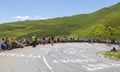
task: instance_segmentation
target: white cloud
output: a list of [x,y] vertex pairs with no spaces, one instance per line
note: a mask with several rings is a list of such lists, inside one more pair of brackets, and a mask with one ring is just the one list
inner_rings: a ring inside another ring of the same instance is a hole
[[10,22],[22,21],[27,20],[44,20],[49,18],[45,18],[40,16],[29,17],[31,16],[14,16],[12,17],[0,17],[0,24]]
[[12,17],[12,18],[23,21],[26,20],[43,20],[48,18],[45,18],[38,16],[31,17],[27,16],[14,16],[16,17]]
[[44,18],[39,16],[36,16],[32,18],[35,20],[39,20],[37,19],[43,20],[48,18]]
[[28,16],[17,16],[14,18],[21,20],[27,20],[31,18]]

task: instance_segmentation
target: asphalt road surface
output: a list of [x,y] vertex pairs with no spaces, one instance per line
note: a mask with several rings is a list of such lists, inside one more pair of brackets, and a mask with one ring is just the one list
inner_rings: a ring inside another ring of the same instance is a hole
[[120,72],[120,61],[113,60],[106,58],[98,54],[105,51],[110,51],[110,49],[114,46],[117,48],[119,48],[117,45],[111,45],[111,47],[106,44],[102,44],[94,43],[91,44],[87,43],[60,43],[58,44],[54,44],[52,47],[50,44],[43,46],[45,45],[38,45],[37,47],[33,48],[30,46],[30,47],[15,49],[10,51],[0,52],[0,72]]

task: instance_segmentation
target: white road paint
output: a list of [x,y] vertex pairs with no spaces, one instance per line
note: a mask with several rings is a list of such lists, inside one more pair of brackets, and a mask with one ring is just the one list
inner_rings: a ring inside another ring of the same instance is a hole
[[97,61],[93,59],[60,59],[58,60],[53,60],[54,63],[88,63],[92,62],[93,63]]
[[11,56],[15,56],[15,54],[11,54]]
[[5,56],[7,54],[1,53],[0,55],[3,56]]
[[84,55],[80,55],[83,57],[87,59],[90,58]]
[[23,57],[26,55],[24,54],[19,55],[22,57]]
[[80,55],[90,62],[97,62],[97,60],[93,58],[88,57],[84,55]]
[[30,58],[41,58],[41,56],[39,55],[25,54],[19,54],[7,53],[0,53],[0,56],[9,56],[13,57],[17,57],[21,58],[19,57]]
[[29,54],[31,55],[26,56],[30,58],[34,55]]
[[55,60],[53,62],[57,63],[59,61]]
[[37,56],[33,56],[33,58],[41,58],[41,56],[39,55]]
[[12,54],[9,53],[7,54],[6,55],[6,56],[10,56]]
[[97,47],[96,50],[103,50],[103,51],[107,49],[105,48]]
[[53,70],[53,69],[47,62],[44,56],[43,55],[43,60],[47,67],[51,70]]
[[72,49],[68,49],[64,51],[64,53],[68,53],[73,54],[80,52],[81,53],[88,51],[86,50],[82,50],[78,51],[80,50],[75,50],[73,47]]
[[15,54],[15,57],[21,57],[20,54]]
[[104,69],[102,67],[98,67],[92,68],[88,66],[83,65],[82,67],[86,68],[88,71],[99,70],[100,69]]
[[120,64],[111,63],[109,62],[105,62],[115,67],[120,67]]
[[114,68],[119,67],[120,67],[120,65],[118,64],[113,63],[109,63],[105,62],[107,63],[102,63],[92,64],[82,65],[82,67],[83,67],[89,71],[100,70],[100,69],[111,68],[116,67]]

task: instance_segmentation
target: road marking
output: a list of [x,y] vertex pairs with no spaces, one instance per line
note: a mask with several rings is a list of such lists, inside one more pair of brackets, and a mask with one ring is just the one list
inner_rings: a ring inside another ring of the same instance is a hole
[[10,56],[12,54],[9,53],[7,54],[6,55],[6,56]]
[[54,70],[53,69],[47,62],[44,56],[43,59],[44,62],[50,70]]
[[31,58],[41,58],[41,56],[39,55],[25,54],[19,54],[7,53],[0,53],[0,56],[9,56],[13,57],[17,57],[21,58],[19,57]]
[[31,58],[32,57],[31,53],[30,55],[26,56],[27,57]]
[[57,60],[53,60],[54,63],[88,63],[92,62],[93,63],[97,61],[93,59],[81,59],[83,60],[79,59],[61,59]]
[[87,56],[83,55],[80,55],[83,57],[89,59]]
[[20,57],[20,55],[19,54],[15,54],[16,57]]
[[[104,68],[102,67],[96,66],[96,67],[93,65],[89,66],[91,67],[83,65],[82,67],[86,68],[88,71],[99,70]],[[94,67],[94,68],[93,69],[93,67]]]
[[82,65],[82,67],[83,67],[89,71],[99,70],[102,69],[108,68],[112,68],[115,67],[113,68],[120,67],[120,65],[119,64],[111,63],[106,63],[108,62],[104,63],[92,64]]
[[5,56],[7,54],[2,53],[1,56]]
[[59,61],[55,60],[52,62],[56,62],[55,63]]
[[38,55],[37,56],[33,56],[33,58],[40,58],[42,56]]
[[19,55],[22,57],[23,57],[26,55],[24,54]]
[[120,64],[110,63],[112,62],[105,62],[115,67],[120,67]]
[[11,56],[15,56],[15,54],[11,54]]

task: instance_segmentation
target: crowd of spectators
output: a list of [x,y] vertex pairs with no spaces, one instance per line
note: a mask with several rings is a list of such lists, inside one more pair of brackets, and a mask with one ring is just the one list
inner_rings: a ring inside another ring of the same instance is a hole
[[0,42],[0,49],[4,51],[7,50],[11,50],[17,48],[23,48],[27,46],[31,46],[35,47],[39,44],[44,44],[42,45],[49,44],[54,45],[54,43],[58,43],[73,42],[81,42],[96,43],[101,43],[114,44],[118,44],[120,47],[120,40],[116,40],[114,39],[110,40],[110,39],[105,40],[101,40],[99,37],[95,38],[91,38],[89,37],[86,39],[80,38],[74,39],[76,38],[69,38],[65,37],[61,38],[60,37],[56,38],[53,37],[55,36],[47,37],[46,38],[45,34],[40,38],[38,38],[34,33],[32,37],[31,35],[31,38],[27,37],[20,39],[16,39],[16,37],[7,38],[6,36],[6,38],[2,38]]

